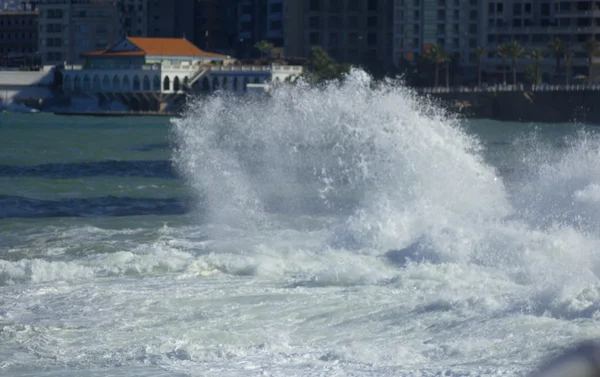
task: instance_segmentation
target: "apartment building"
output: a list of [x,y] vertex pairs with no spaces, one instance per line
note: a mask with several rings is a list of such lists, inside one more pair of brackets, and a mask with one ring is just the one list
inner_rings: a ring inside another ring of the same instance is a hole
[[394,57],[397,64],[402,60],[416,62],[431,45],[442,45],[446,51],[450,52],[455,63],[466,70],[462,74],[474,75],[473,69],[477,64],[476,47],[486,44],[486,33],[483,10],[487,1],[479,0],[395,0],[394,7]]
[[36,10],[9,10],[5,11],[0,11],[0,66],[18,67],[19,66],[33,66],[39,64],[38,45],[38,14]]
[[105,48],[115,42],[122,33],[119,18],[119,13],[115,1],[109,0],[39,0],[39,50],[43,65],[72,64],[79,64],[83,61],[81,57],[82,53]]
[[[485,21],[488,29],[487,42],[490,53],[486,63],[486,68],[497,76],[502,69],[501,59],[495,55],[495,47],[515,39],[528,49],[536,48],[545,52],[546,58],[541,63],[541,67],[544,74],[544,81],[550,80],[551,76],[561,80],[558,76],[564,77],[564,71],[556,74],[556,60],[548,49],[550,42],[555,38],[561,39],[567,48],[574,53],[572,64],[573,68],[570,74],[587,74],[587,61],[586,54],[583,48],[583,43],[591,38],[600,42],[600,1],[564,0],[491,0],[485,9],[486,13]],[[519,64],[519,71],[523,70],[527,63]]]
[[384,69],[394,64],[393,53],[393,27],[394,23],[393,0],[307,0],[305,1],[285,1],[283,5],[284,13],[284,46],[286,56],[309,57],[311,48],[315,46],[321,46],[336,60],[357,64],[372,65]]
[[147,7],[146,16],[147,37],[174,38],[180,38],[184,37],[189,40],[193,39],[195,31],[195,0],[146,0]]
[[148,0],[119,0],[117,3],[119,15],[119,21],[121,25],[121,37],[131,36],[132,37],[145,37],[148,33]]

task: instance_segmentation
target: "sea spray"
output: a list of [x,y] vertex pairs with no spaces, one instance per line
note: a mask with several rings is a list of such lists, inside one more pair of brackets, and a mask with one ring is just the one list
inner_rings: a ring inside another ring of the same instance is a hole
[[268,100],[254,100],[224,95],[194,101],[184,118],[173,122],[178,146],[174,155],[175,163],[197,192],[209,220],[236,226],[260,226],[268,223],[269,213],[285,211],[292,214],[311,213],[346,214],[346,225],[354,240],[363,246],[370,246],[382,249],[405,246],[431,228],[444,227],[455,222],[506,216],[512,210],[505,197],[503,186],[493,170],[481,160],[477,141],[462,131],[457,120],[447,117],[442,110],[420,98],[405,87],[391,82],[375,86],[363,71],[353,70],[342,85],[335,82],[323,87],[285,86],[278,88]]

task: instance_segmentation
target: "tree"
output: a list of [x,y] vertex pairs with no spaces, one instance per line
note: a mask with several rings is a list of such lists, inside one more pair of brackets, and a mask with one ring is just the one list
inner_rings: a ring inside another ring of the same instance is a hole
[[566,85],[569,85],[571,63],[574,55],[572,51],[568,50],[566,50],[564,55],[565,65],[565,81]]
[[434,45],[424,54],[424,58],[428,60],[434,64],[435,70],[434,83],[434,87],[438,87],[439,71],[439,66],[444,63],[449,62],[450,58],[449,54],[445,51],[441,45]]
[[311,50],[310,62],[311,64],[311,72],[308,74],[311,82],[318,83],[330,80],[340,79],[349,72],[350,68],[349,64],[340,64],[330,57],[322,47],[318,46],[314,46]]
[[478,86],[481,87],[482,83],[482,63],[487,51],[484,47],[477,47],[476,49],[476,53],[478,61]]
[[541,80],[540,70],[539,67],[540,61],[544,59],[542,52],[538,49],[533,49],[530,53],[530,58],[531,58],[535,61],[534,70],[534,76],[532,76],[536,79],[531,82],[534,84],[539,84]]
[[503,84],[506,85],[506,60],[508,57],[508,45],[506,44],[502,44],[497,47],[497,55],[502,58],[503,78]]
[[556,61],[556,76],[558,76],[560,71],[560,62],[561,58],[565,55],[566,50],[566,46],[565,46],[563,41],[559,38],[554,38],[551,42],[549,46],[549,48],[551,55],[555,57]]
[[598,41],[597,43],[593,37],[589,39],[583,44],[583,45],[585,53],[586,53],[588,69],[588,75],[587,79],[588,83],[592,83],[592,68],[593,58],[596,54],[598,51]]
[[260,51],[261,55],[261,59],[263,59],[265,55],[267,55],[274,49],[274,45],[271,43],[267,41],[263,40],[261,40],[254,45],[254,47]]
[[511,59],[511,65],[513,73],[513,85],[516,86],[517,84],[517,74],[516,76],[518,59],[525,54],[525,50],[517,40],[514,40],[506,45],[504,52],[507,58]]
[[533,84],[537,84],[541,81],[541,77],[539,69],[534,65],[530,65],[525,68],[524,72],[525,80],[530,83]]

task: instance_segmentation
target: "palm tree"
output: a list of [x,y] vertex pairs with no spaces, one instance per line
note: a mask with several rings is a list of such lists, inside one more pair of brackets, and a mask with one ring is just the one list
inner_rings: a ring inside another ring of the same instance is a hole
[[508,56],[508,45],[506,44],[502,44],[497,47],[497,55],[502,58],[503,76],[503,84],[506,85],[506,60]]
[[570,69],[572,61],[574,55],[572,51],[568,50],[566,50],[564,55],[565,65],[565,81],[566,85],[569,85],[569,79]]
[[540,76],[540,72],[539,67],[540,61],[544,59],[544,57],[542,53],[539,49],[533,49],[530,54],[530,56],[535,62],[535,76],[534,82],[535,84],[539,84]]
[[486,55],[487,51],[484,47],[478,47],[477,46],[476,51],[478,62],[478,86],[481,87],[482,83],[482,65],[483,57]]
[[525,54],[525,50],[517,40],[514,40],[507,44],[506,43],[505,51],[506,57],[511,59],[511,63],[513,74],[513,85],[516,86],[517,84],[517,74],[516,76],[518,59]]
[[592,62],[593,58],[596,54],[598,51],[598,42],[595,41],[594,37],[592,37],[586,41],[583,46],[588,60],[587,63],[588,67],[588,75],[587,79],[588,83],[591,83],[592,79]]
[[559,74],[560,68],[560,59],[564,56],[566,51],[566,47],[563,41],[559,38],[554,38],[551,42],[549,46],[550,52],[555,58],[556,60],[556,76],[560,75]]
[[261,59],[266,55],[264,54],[269,54],[272,49],[273,51],[274,46],[273,44],[267,41],[263,40],[261,40],[254,45],[254,47],[260,51],[261,55]]
[[445,51],[441,45],[434,45],[424,54],[424,58],[428,60],[434,64],[435,68],[434,87],[438,87],[439,71],[439,66],[449,60],[449,54]]
[[448,89],[449,85],[449,75],[450,77],[449,71],[451,59],[451,57],[450,53],[446,52],[445,55],[445,84]]

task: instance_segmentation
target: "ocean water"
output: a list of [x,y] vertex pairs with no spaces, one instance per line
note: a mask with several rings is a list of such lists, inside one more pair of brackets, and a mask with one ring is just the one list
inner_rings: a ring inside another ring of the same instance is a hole
[[183,118],[96,118],[0,113],[0,376],[524,376],[553,354],[581,340],[600,336],[600,138],[594,127],[578,124],[543,125],[457,119],[396,83],[374,84],[362,72],[353,72],[346,84],[313,89],[302,86],[281,89],[269,100],[216,96],[192,103]]

